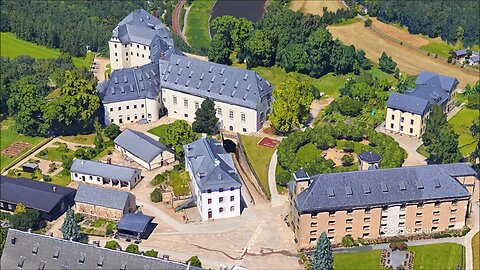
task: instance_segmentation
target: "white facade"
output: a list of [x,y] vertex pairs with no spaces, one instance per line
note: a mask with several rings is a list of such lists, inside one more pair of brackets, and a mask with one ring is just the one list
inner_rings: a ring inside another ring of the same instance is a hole
[[171,163],[175,161],[175,156],[172,152],[164,151],[156,157],[150,162],[146,162],[120,146],[116,144],[115,149],[121,153],[124,156],[134,161],[143,167],[149,170],[153,170],[153,169],[161,167],[162,165],[166,163],[167,164]]
[[150,63],[150,46],[131,42],[131,43],[124,45],[121,44],[119,39],[112,36],[109,42],[110,59],[111,67],[112,71],[118,69],[145,65]]
[[415,114],[408,112],[402,111],[397,109],[387,108],[385,127],[387,131],[403,134],[416,137],[421,137],[425,130],[426,126],[426,122],[429,116],[429,112],[423,115]]
[[193,193],[196,197],[197,201],[196,201],[198,210],[203,221],[235,217],[241,214],[240,208],[241,192],[241,187],[233,188],[212,190],[210,189],[202,191],[195,180],[188,162],[186,162],[186,169],[189,173],[194,189]]
[[109,187],[117,188],[122,189],[126,189],[131,190],[141,179],[141,172],[135,172],[130,181],[106,178],[96,175],[84,174],[72,171],[71,174],[71,180],[81,182]]
[[[219,120],[219,128],[222,129],[241,133],[254,132],[258,131],[262,126],[265,120],[266,114],[265,112],[258,114],[256,110],[226,103],[215,101],[215,106]],[[164,106],[168,111],[168,116],[172,118],[184,120],[192,123],[195,119],[195,112],[201,105],[205,98],[187,94],[169,89],[162,88],[162,99]]]
[[156,100],[145,98],[141,99],[137,99],[104,104],[105,118],[105,122],[107,125],[111,123],[120,124],[128,123],[132,123],[136,122],[141,119],[145,119],[149,122],[159,120],[161,116],[162,104]]

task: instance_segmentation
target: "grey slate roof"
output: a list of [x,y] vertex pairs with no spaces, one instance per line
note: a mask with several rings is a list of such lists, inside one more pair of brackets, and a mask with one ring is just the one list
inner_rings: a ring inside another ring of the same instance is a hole
[[426,112],[429,107],[429,102],[427,100],[413,96],[408,95],[395,92],[392,92],[389,97],[387,101],[387,107],[389,108],[396,109],[404,111],[422,115]]
[[457,50],[453,52],[457,57],[461,57],[467,55],[467,49],[464,48],[464,49]]
[[[201,268],[189,266],[183,263],[155,258],[98,247],[94,245],[80,243],[38,234],[19,231],[14,229],[10,229],[7,236],[3,253],[0,265],[2,269],[30,269],[34,270],[41,269],[110,269],[135,269],[139,270],[148,269],[177,270],[185,270],[187,269],[196,270]],[[23,266],[18,268],[19,263]],[[33,254],[35,250],[37,254]]]
[[371,207],[428,201],[461,199],[470,197],[469,192],[455,179],[447,173],[451,167],[441,165],[429,166],[407,167],[389,169],[323,174],[313,176],[311,185],[295,198],[295,204],[299,212],[304,213],[343,210],[347,210],[359,207]]
[[453,164],[448,164],[434,165],[432,166],[437,166],[444,171],[449,175],[454,177],[467,176],[473,176],[477,175],[475,170],[466,163],[451,163]]
[[222,143],[215,139],[209,138],[201,138],[191,143],[183,146],[186,161],[189,165],[194,176],[194,180],[202,191],[206,191],[208,189],[216,190],[220,188],[227,189],[233,187],[237,188],[242,186],[242,184],[233,162],[231,155],[227,153],[223,147]]
[[164,60],[160,60],[160,75],[162,87],[197,96],[210,98],[215,101],[219,101],[231,104],[254,109],[262,109],[263,104],[261,98],[271,93],[273,86],[255,72],[248,70],[219,64],[178,55],[172,55],[168,61]]
[[363,152],[358,155],[358,159],[368,163],[377,163],[381,161],[382,159],[381,155],[377,153],[371,152]]
[[35,209],[46,212],[50,212],[57,204],[62,202],[67,197],[76,192],[74,189],[25,178],[12,178],[4,176],[0,176],[0,200],[3,201],[16,204],[21,203],[26,207]]
[[81,184],[78,188],[75,198],[75,202],[85,203],[88,204],[105,207],[111,209],[124,210],[129,198],[130,193],[123,191],[106,188],[87,185]]
[[158,63],[150,63],[140,67],[120,69],[112,72],[109,80],[102,82],[98,87],[99,93],[103,103],[106,104],[116,102],[148,98],[151,99],[157,99],[160,92],[160,85],[159,68]]
[[141,170],[135,168],[122,166],[119,165],[103,163],[98,161],[85,160],[81,159],[75,159],[72,164],[70,171],[76,173],[98,176],[118,180],[127,181],[134,185],[133,176],[138,172],[140,175]]
[[154,218],[143,214],[140,212],[136,212],[138,213],[127,213],[122,216],[117,225],[117,229],[120,230],[125,230],[133,232],[143,233],[147,227],[148,225]]
[[159,155],[165,151],[171,152],[171,150],[159,142],[144,133],[128,129],[125,129],[114,141],[115,143],[128,151],[142,160],[149,163]]
[[173,42],[172,35],[169,30],[160,20],[143,9],[139,9],[134,11],[125,17],[117,26],[113,31],[113,36],[119,39],[123,45],[133,42],[149,46],[156,35],[157,35],[169,45],[173,47]]
[[294,179],[297,181],[301,180],[305,180],[310,179],[310,178],[307,172],[302,168],[298,169],[294,174]]

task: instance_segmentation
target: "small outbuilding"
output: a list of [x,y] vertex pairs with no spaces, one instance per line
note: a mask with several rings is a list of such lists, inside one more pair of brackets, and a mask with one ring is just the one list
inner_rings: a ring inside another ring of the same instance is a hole
[[358,155],[359,165],[359,169],[357,170],[368,170],[379,169],[382,158],[380,154],[372,152],[363,152]]
[[30,162],[27,162],[22,165],[22,170],[25,172],[27,172],[31,173],[35,172],[36,169],[38,169],[38,164]]
[[146,239],[153,228],[152,220],[155,218],[150,216],[145,215],[141,212],[136,213],[130,213],[124,214],[122,218],[119,221],[117,225],[118,236],[127,238],[140,239]]

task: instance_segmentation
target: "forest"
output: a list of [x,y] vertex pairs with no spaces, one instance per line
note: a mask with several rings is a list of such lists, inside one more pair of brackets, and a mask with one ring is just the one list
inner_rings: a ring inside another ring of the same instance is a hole
[[415,34],[421,33],[430,37],[440,37],[449,43],[453,44],[458,41],[462,42],[465,47],[479,44],[480,32],[480,21],[478,11],[478,1],[473,0],[457,1],[446,0],[428,1],[410,1],[384,0],[380,1],[376,0],[365,0],[368,10],[368,15],[376,17],[383,22],[398,23],[403,26],[407,26],[410,33]]

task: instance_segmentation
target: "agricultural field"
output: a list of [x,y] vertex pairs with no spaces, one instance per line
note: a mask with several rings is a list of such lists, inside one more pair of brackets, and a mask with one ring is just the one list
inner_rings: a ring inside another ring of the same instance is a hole
[[0,156],[0,168],[4,168],[14,160],[21,154],[43,141],[44,138],[40,137],[33,137],[22,135],[16,132],[14,125],[15,123],[13,119],[4,119],[0,124],[1,128],[0,145],[0,150],[4,150],[13,144],[23,142],[29,144],[26,148],[15,156],[9,156],[2,153]]
[[[49,48],[45,46],[39,45],[23,40],[16,38],[14,33],[5,32],[1,32],[1,41],[0,43],[1,47],[0,51],[2,57],[6,57],[15,58],[21,55],[27,55],[33,58],[37,59],[41,59],[58,58],[60,54],[60,50],[56,49]],[[86,67],[88,68],[93,57],[93,54],[89,54],[85,59],[76,57],[72,59],[76,67]]]
[[296,0],[295,1],[291,1],[290,8],[295,11],[300,11],[303,13],[307,13],[314,14],[322,16],[323,14],[323,8],[326,7],[328,11],[334,12],[339,9],[345,8],[341,0]]
[[[429,71],[456,77],[460,82],[461,88],[467,84],[473,85],[478,79],[478,73],[461,68],[456,65],[449,64],[443,60],[435,58],[412,48],[402,45],[398,42],[395,42],[381,35],[370,28],[365,28],[363,22],[359,22],[341,26],[329,26],[328,28],[334,37],[339,39],[344,43],[348,45],[353,45],[358,49],[363,49],[366,53],[366,57],[375,63],[378,63],[378,59],[384,51],[396,61],[400,70],[412,75],[416,75],[421,71]],[[387,33],[393,32],[401,38],[405,38],[408,33],[394,26],[385,26]],[[412,42],[421,42],[419,39],[411,37]],[[379,27],[374,22],[375,27]],[[400,37],[400,31],[403,32]]]
[[187,17],[187,23],[186,28],[185,35],[189,44],[193,47],[200,49],[202,48],[207,49],[210,43],[209,25],[210,13],[216,1],[214,0],[203,0],[201,1],[194,1],[189,10]]
[[480,117],[480,111],[463,107],[460,111],[449,120],[449,122],[453,127],[456,133],[459,134],[459,148],[461,153],[466,156],[473,152],[475,148],[478,141],[474,138],[469,130],[474,120]]

